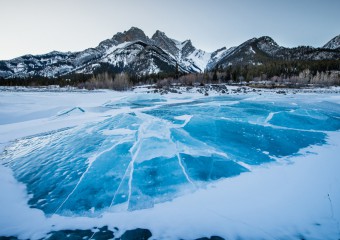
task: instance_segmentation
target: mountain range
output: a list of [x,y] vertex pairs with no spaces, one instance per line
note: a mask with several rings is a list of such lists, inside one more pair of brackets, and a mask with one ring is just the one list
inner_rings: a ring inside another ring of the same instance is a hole
[[226,48],[221,48],[211,53],[195,48],[190,40],[180,41],[170,38],[163,32],[157,30],[150,39],[141,29],[133,27],[127,31],[117,33],[111,38],[100,42],[97,47],[78,52],[61,52],[55,51],[41,55],[26,55],[6,61],[0,61],[0,77],[5,78],[23,78],[35,76],[52,77],[56,77],[73,73],[77,73],[90,74],[99,69],[109,69],[115,72],[126,72],[138,75],[144,75],[162,72],[172,72],[177,71],[185,73],[209,71],[218,67],[224,68],[230,65],[260,65],[269,61],[280,60],[340,60],[340,35],[336,36],[322,47],[318,48],[307,46],[301,46],[293,48],[287,48],[279,45],[271,38],[267,36],[251,39],[236,47]]

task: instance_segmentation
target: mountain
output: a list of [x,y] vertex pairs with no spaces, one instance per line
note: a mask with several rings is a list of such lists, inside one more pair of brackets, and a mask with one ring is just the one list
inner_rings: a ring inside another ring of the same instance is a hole
[[323,46],[323,48],[332,49],[339,49],[340,47],[340,35],[337,36],[332,39],[327,43]]
[[168,38],[163,32],[157,30],[151,39],[140,29],[133,27],[124,33],[119,32],[110,39],[100,42],[98,46],[94,48],[90,48],[80,52],[59,52],[55,51],[47,54],[39,55],[27,55],[7,61],[0,61],[0,77],[6,78],[17,77],[41,76],[48,77],[55,77],[71,73],[83,73],[88,74],[102,68],[108,68],[116,72],[124,71],[135,74],[140,75],[162,72],[175,72],[177,68],[181,72],[185,73],[190,72],[203,72],[210,58],[210,54],[195,48],[189,40],[182,42]]
[[55,51],[41,55],[27,55],[6,61],[0,61],[0,77],[5,78],[12,78],[16,77],[23,78],[34,76],[55,77],[73,73],[81,73],[88,74],[108,70],[115,72],[121,72],[123,71],[141,76],[142,75],[163,72],[173,73],[177,70],[182,73],[197,72],[202,72],[206,70],[211,70],[217,67],[226,67],[230,65],[245,65],[249,64],[258,65],[269,61],[278,60],[307,60],[340,59],[339,36],[335,37],[322,48],[316,48],[303,46],[295,48],[286,48],[278,45],[272,38],[268,37],[253,38],[236,47],[228,48],[221,48],[211,53],[195,48],[190,40],[180,41],[169,38],[165,33],[158,30],[150,38],[140,29],[133,27],[127,31],[119,32],[112,37],[101,42],[97,47],[78,52],[61,52]]
[[167,37],[164,32],[157,30],[155,34],[152,36],[153,44],[161,48],[171,55],[178,63],[182,67],[188,72],[202,72],[204,71],[209,60],[211,54],[201,50],[195,48],[190,40],[187,40],[183,42],[178,41]]
[[301,46],[294,48],[287,48],[280,46],[271,38],[267,36],[263,36],[263,37],[251,39],[243,43],[237,47],[232,48],[224,52],[224,56],[218,60],[209,65],[208,62],[208,68],[212,69],[218,66],[224,68],[230,65],[260,65],[271,61],[280,60],[317,60],[340,59],[340,49],[323,48],[315,48],[308,46]]

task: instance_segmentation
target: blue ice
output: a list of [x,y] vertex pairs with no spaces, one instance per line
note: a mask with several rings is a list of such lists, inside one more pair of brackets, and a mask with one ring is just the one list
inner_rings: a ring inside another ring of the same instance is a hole
[[236,176],[250,170],[246,166],[253,166],[275,161],[279,159],[296,154],[303,148],[326,143],[327,131],[335,131],[340,129],[340,106],[334,103],[322,102],[307,104],[302,101],[292,105],[286,101],[251,101],[241,97],[220,97],[206,98],[184,103],[168,104],[165,98],[155,95],[148,96],[123,99],[119,102],[109,102],[100,107],[106,109],[129,108],[128,112],[106,118],[101,121],[73,128],[63,129],[20,139],[7,148],[1,156],[1,162],[12,169],[17,179],[26,184],[28,193],[31,197],[28,204],[32,207],[41,209],[47,214],[99,216],[103,211],[133,210],[153,207],[154,204],[165,202],[217,180]]

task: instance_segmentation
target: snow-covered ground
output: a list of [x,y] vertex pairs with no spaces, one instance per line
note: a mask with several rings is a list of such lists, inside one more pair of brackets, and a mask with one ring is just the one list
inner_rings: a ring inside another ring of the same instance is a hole
[[0,236],[16,236],[23,239],[38,239],[53,231],[65,229],[90,229],[107,225],[110,229],[119,228],[118,235],[129,229],[146,228],[151,230],[153,239],[192,239],[216,235],[228,239],[340,239],[340,158],[340,96],[337,89],[326,90],[286,91],[286,95],[267,90],[259,91],[237,91],[237,87],[228,87],[230,95],[224,95],[212,89],[206,97],[195,89],[162,95],[152,92],[147,88],[139,88],[129,92],[99,91],[94,92],[80,91],[70,92],[0,91],[0,152]]

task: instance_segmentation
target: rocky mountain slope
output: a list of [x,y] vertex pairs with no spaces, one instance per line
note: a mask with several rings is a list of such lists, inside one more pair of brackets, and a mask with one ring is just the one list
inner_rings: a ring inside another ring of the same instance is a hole
[[332,49],[339,49],[340,47],[340,35],[337,36],[332,39],[327,43],[323,46],[323,48]]
[[5,78],[11,78],[15,77],[24,78],[33,76],[56,77],[72,73],[82,73],[89,74],[99,69],[109,69],[116,72],[127,72],[139,75],[143,75],[162,72],[173,72],[177,71],[185,73],[194,72],[201,72],[219,67],[227,67],[228,65],[243,64],[251,64],[255,65],[262,64],[268,61],[280,59],[283,60],[307,60],[340,59],[340,36],[335,37],[322,48],[316,48],[303,46],[295,48],[287,48],[279,46],[274,40],[269,37],[254,38],[247,41],[236,47],[219,49],[211,53],[195,48],[190,40],[181,42],[167,37],[165,33],[157,30],[150,39],[143,31],[137,28],[133,27],[127,31],[115,34],[112,38],[102,41],[97,47],[78,52],[61,52],[55,51],[41,55],[27,55],[6,61],[0,61],[0,77]]
[[[218,66],[224,68],[230,65],[238,65],[236,64],[245,65],[260,65],[267,62],[277,60],[285,60],[289,61],[294,60],[319,60],[340,59],[340,48],[334,49],[325,47],[321,48],[315,48],[308,46],[301,46],[293,48],[287,48],[280,46],[271,38],[267,36],[251,39],[243,43],[237,47],[229,49],[229,51],[221,58],[210,65],[207,66],[210,68],[214,68]],[[335,44],[331,45],[334,46]]]
[[91,73],[97,69],[103,67],[108,67],[112,70],[118,72],[124,71],[140,75],[162,72],[173,72],[177,69],[181,72],[203,72],[210,58],[210,54],[195,48],[189,40],[182,42],[168,38],[163,32],[158,31],[150,38],[146,36],[142,30],[133,27],[127,31],[115,34],[111,39],[104,40],[96,48],[90,48],[80,52],[59,52],[55,51],[44,55],[27,55],[7,61],[0,61],[0,77],[6,78],[17,77],[27,77],[37,75],[47,77],[55,77],[71,73]]

